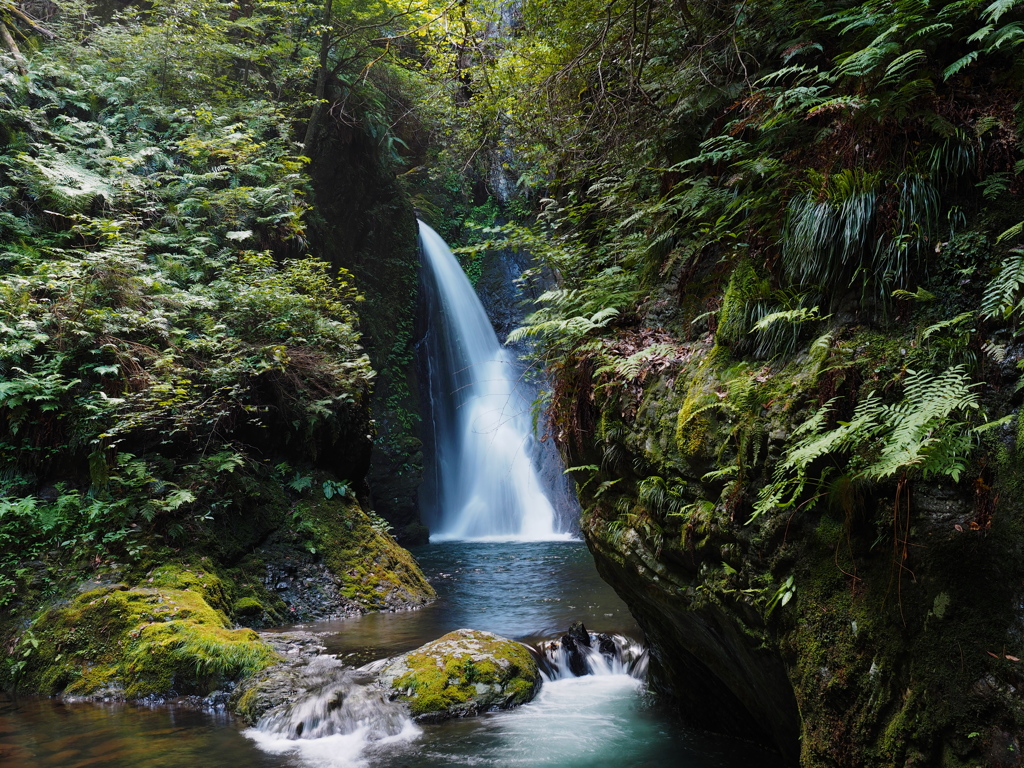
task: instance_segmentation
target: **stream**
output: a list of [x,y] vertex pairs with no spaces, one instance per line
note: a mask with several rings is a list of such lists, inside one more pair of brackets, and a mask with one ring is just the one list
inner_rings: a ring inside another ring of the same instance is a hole
[[[370,742],[359,732],[320,739],[280,740],[245,727],[225,712],[207,711],[182,703],[147,706],[136,704],[70,704],[34,697],[0,702],[0,764],[7,768],[83,768],[90,766],[145,768],[344,768],[521,767],[582,768],[586,766],[711,768],[770,767],[778,764],[773,756],[753,746],[696,732],[682,725],[647,698],[641,679],[620,673],[546,680],[537,699],[517,709],[438,725],[411,725],[392,738]],[[303,630],[321,633],[328,651],[355,665],[406,651],[461,626],[488,630],[532,644],[557,637],[575,620],[583,620],[589,629],[639,640],[639,633],[624,605],[595,572],[591,556],[582,542],[508,543],[444,542],[413,550],[440,596],[434,604],[416,611],[367,615],[352,619],[301,625]]]
[[[576,506],[558,502],[561,467],[534,439],[529,404],[537,393],[523,378],[520,362],[501,345],[476,294],[447,245],[431,228],[420,224],[430,322],[424,346],[431,412],[424,518],[430,523],[433,543],[412,550],[439,597],[425,608],[279,628],[317,633],[331,658],[318,658],[307,667],[317,672],[311,687],[280,713],[270,713],[247,730],[218,704],[74,704],[38,698],[0,701],[0,764],[5,768],[84,768],[89,765],[134,768],[286,768],[510,768],[544,766],[555,768],[733,768],[778,765],[774,756],[748,744],[712,737],[687,728],[659,709],[645,692],[647,657],[639,631],[624,604],[598,575],[589,551],[574,535]],[[411,650],[459,628],[489,631],[536,647],[544,680],[536,699],[518,708],[434,725],[415,725],[402,705],[384,701],[372,679],[373,663]],[[552,643],[580,620],[591,634],[583,662]]]

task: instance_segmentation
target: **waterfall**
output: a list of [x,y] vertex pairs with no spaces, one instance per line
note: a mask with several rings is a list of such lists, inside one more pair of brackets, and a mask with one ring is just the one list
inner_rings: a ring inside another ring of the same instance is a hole
[[431,528],[433,541],[494,539],[535,540],[570,538],[559,529],[549,490],[544,486],[536,467],[537,445],[532,433],[529,399],[521,387],[521,369],[512,355],[502,347],[471,284],[443,239],[431,227],[419,222],[430,326],[425,341],[427,345],[426,365],[430,391],[435,468],[425,496],[432,492],[434,504],[424,503],[424,515]]
[[537,648],[540,668],[544,679],[548,682],[586,676],[626,675],[642,680],[646,678],[648,662],[648,652],[643,645],[622,635],[589,632],[579,623],[559,639],[541,643]]
[[421,732],[411,719],[405,706],[385,699],[372,674],[347,667],[333,656],[316,656],[307,665],[295,667],[292,683],[300,692],[279,697],[284,701],[263,715],[255,727],[245,731],[244,735],[251,739],[266,753],[296,755],[302,764],[356,766],[364,764],[363,755],[369,749],[416,739]]

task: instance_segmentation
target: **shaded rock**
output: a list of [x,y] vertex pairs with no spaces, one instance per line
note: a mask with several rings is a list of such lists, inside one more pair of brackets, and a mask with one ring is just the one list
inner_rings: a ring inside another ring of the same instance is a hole
[[574,622],[566,635],[563,635],[560,642],[564,650],[570,671],[578,677],[589,673],[589,667],[586,660],[586,653],[581,648],[591,648],[590,636],[582,622]]
[[326,667],[341,669],[343,665],[333,657],[321,655],[324,649],[319,637],[311,633],[301,632],[273,633],[260,633],[260,639],[272,648],[279,658],[279,662],[246,679],[234,690],[229,703],[230,708],[250,725],[255,724],[265,713],[295,700],[322,678]]
[[295,513],[305,522],[302,530],[286,528],[276,532],[258,550],[263,563],[262,585],[282,600],[292,621],[304,621],[351,616],[375,610],[401,610],[422,606],[434,598],[434,591],[410,553],[398,545],[391,535],[381,530],[354,499],[337,496],[331,499],[304,499],[295,505]]
[[526,646],[489,632],[460,629],[409,653],[391,660],[380,670],[379,679],[389,698],[407,702],[413,715],[420,721],[437,722],[451,718],[475,715],[494,709],[507,709],[527,702],[532,699],[540,685],[540,675],[536,661]]

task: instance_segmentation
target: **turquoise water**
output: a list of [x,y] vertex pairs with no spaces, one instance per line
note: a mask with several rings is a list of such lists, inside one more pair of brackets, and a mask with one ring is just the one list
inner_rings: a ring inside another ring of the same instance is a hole
[[414,554],[437,591],[438,599],[428,607],[410,612],[368,614],[359,618],[290,627],[323,632],[326,648],[355,665],[407,651],[457,628],[482,629],[525,642],[534,642],[564,633],[572,621],[581,620],[593,631],[624,634],[639,639],[639,631],[624,604],[595,571],[592,557],[582,541],[508,543],[448,542],[413,548]]
[[[317,740],[287,741],[248,731],[227,714],[205,712],[179,705],[147,707],[119,704],[64,704],[35,698],[0,703],[0,764],[5,768],[84,768],[88,766],[147,768],[467,768],[586,768],[746,768],[779,765],[772,755],[750,745],[712,737],[687,729],[645,696],[643,682],[622,674],[584,677],[546,682],[536,700],[518,709],[440,725],[410,726],[400,735],[379,743],[363,732]],[[459,627],[489,630],[531,643],[563,633],[573,620],[583,620],[589,629],[641,638],[626,608],[596,574],[589,551],[579,542],[491,543],[447,543],[423,547],[414,551],[440,595],[436,603],[422,610],[306,625],[301,628],[321,633],[329,650],[356,664],[406,651]]]

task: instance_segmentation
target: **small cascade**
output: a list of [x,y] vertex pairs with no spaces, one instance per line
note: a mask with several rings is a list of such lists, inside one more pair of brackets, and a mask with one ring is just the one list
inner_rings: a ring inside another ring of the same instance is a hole
[[530,402],[519,385],[522,373],[516,359],[500,344],[478,298],[453,254],[439,235],[421,221],[420,230],[430,326],[425,341],[432,419],[434,475],[427,484],[425,514],[434,541],[497,539],[536,541],[571,537],[560,530],[549,492],[536,468],[537,445],[532,433]]
[[279,754],[295,752],[311,757],[325,751],[344,759],[340,764],[355,763],[363,751],[371,745],[412,739],[420,732],[402,705],[386,700],[371,674],[366,671],[347,668],[332,656],[316,656],[302,669],[301,678],[302,693],[269,711],[246,734],[265,751]]
[[639,679],[647,677],[648,652],[641,644],[622,635],[588,632],[582,623],[576,621],[567,633],[557,640],[544,642],[539,646],[541,670],[546,682],[590,675],[600,676],[609,675],[627,675]]

